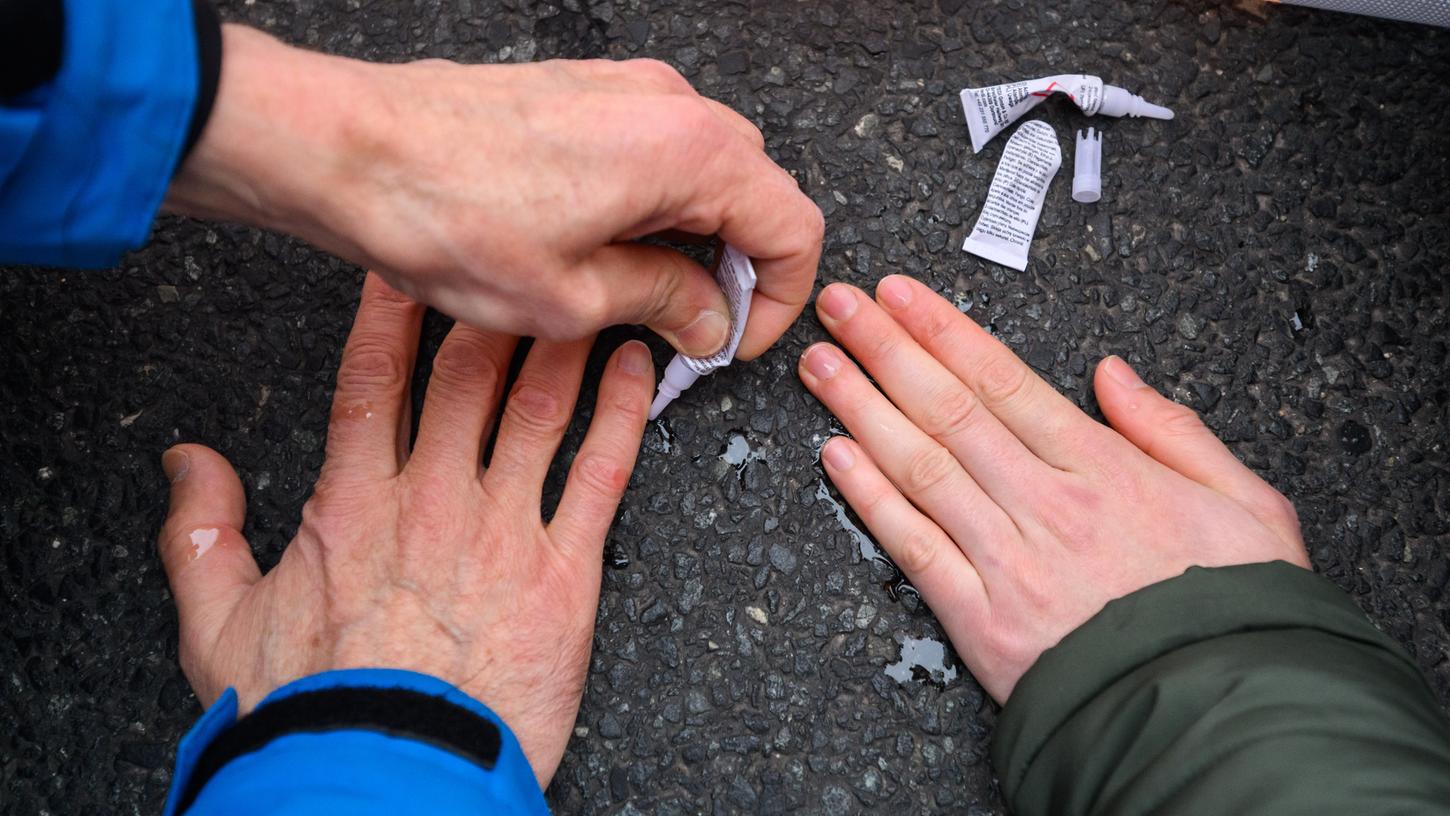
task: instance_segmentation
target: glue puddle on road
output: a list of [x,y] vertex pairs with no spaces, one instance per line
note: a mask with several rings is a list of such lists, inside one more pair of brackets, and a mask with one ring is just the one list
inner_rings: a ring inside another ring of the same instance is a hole
[[726,445],[719,457],[724,462],[738,470],[742,470],[748,463],[761,460],[765,457],[762,452],[753,450],[748,440],[742,432],[732,431],[729,435]]
[[900,683],[904,684],[914,679],[932,683],[943,687],[957,678],[958,670],[948,657],[949,653],[943,642],[930,638],[917,638],[909,636],[901,636],[901,657],[898,662],[887,666],[884,671],[890,677]]
[[657,437],[646,436],[646,447],[654,449],[661,453],[670,454],[674,447],[672,435],[662,420],[657,419],[650,422],[657,432]]
[[862,559],[890,563],[884,553],[873,540],[852,521],[845,506],[834,498],[824,479],[819,479],[816,494],[817,500],[825,502],[831,509],[838,523],[855,540]]

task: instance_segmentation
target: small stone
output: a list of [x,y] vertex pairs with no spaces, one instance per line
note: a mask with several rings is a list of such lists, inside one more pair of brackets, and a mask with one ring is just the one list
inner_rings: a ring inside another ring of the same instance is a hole
[[719,57],[717,65],[719,71],[722,75],[743,74],[749,69],[749,55],[741,50],[724,54]]
[[796,571],[798,564],[797,556],[790,547],[780,544],[772,544],[769,551],[770,562],[773,567],[783,573],[790,574]]
[[612,712],[607,712],[600,719],[597,728],[599,735],[606,739],[617,739],[623,736],[623,726]]
[[1196,339],[1199,335],[1202,327],[1201,323],[1197,317],[1191,313],[1186,313],[1180,316],[1176,324],[1177,331],[1184,338],[1190,340]]
[[828,816],[846,816],[852,812],[852,796],[848,790],[832,784],[824,789],[821,796],[823,811]]
[[1338,436],[1340,444],[1344,451],[1352,455],[1357,456],[1369,451],[1372,446],[1372,436],[1369,430],[1363,425],[1353,420],[1346,420],[1339,428]]
[[766,625],[769,623],[767,614],[763,609],[753,606],[748,606],[745,611],[750,618],[760,624]]

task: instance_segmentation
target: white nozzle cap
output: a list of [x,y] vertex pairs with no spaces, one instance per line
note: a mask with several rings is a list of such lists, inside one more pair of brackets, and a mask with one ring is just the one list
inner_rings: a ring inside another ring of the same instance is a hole
[[650,421],[656,419],[671,402],[698,380],[700,374],[688,366],[685,358],[677,354],[668,365],[658,386],[658,393],[651,406],[649,414]]
[[1143,97],[1135,95],[1120,87],[1111,85],[1104,85],[1102,102],[1097,113],[1117,117],[1128,116],[1141,118],[1145,117],[1171,121],[1175,114],[1168,108],[1147,102]]
[[1072,192],[1072,198],[1079,203],[1091,203],[1099,201],[1101,197],[1101,133],[1089,127],[1085,133],[1080,130],[1077,134],[1075,144],[1074,173]]

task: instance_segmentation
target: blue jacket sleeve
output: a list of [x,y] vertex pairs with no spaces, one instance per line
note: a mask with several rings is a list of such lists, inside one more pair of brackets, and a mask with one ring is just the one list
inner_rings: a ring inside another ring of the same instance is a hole
[[[230,689],[207,711],[181,743],[165,815],[207,816],[344,813],[360,816],[396,816],[400,813],[458,814],[548,814],[548,809],[533,773],[513,733],[492,711],[446,682],[421,674],[391,669],[358,669],[327,672],[298,680],[270,694],[250,715],[238,721],[236,694]],[[215,768],[219,746],[226,761]],[[397,696],[402,694],[406,711],[398,711]],[[269,718],[272,725],[249,728]],[[278,712],[290,708],[277,726]]]
[[51,82],[0,103],[0,262],[62,266],[104,267],[115,264],[123,252],[143,244],[185,147],[200,82],[193,7],[190,0],[64,0],[65,26],[61,67]]

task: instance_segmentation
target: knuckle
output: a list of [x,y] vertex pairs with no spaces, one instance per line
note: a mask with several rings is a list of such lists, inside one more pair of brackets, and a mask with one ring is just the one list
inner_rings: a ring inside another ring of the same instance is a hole
[[[826,225],[824,215],[819,206],[802,192],[799,196],[800,206],[795,217],[799,226],[791,230],[782,247],[782,254],[789,256],[811,257],[819,254],[825,237]],[[782,169],[782,174],[793,182],[794,178]]]
[[1259,512],[1263,518],[1275,521],[1289,529],[1298,531],[1299,527],[1299,521],[1297,511],[1292,502],[1276,490],[1269,488],[1266,495],[1260,501]]
[[566,286],[560,287],[553,298],[554,303],[560,304],[559,316],[563,319],[546,321],[555,327],[550,339],[564,340],[577,339],[598,330],[610,322],[609,308],[606,287],[594,276],[581,276]]
[[685,279],[682,257],[670,257],[666,255],[664,259],[669,268],[655,275],[650,285],[643,308],[643,322],[652,322],[669,317],[674,325],[662,326],[668,330],[681,330],[693,319],[699,310],[689,308],[673,309],[681,292],[681,287]]
[[638,424],[640,419],[646,415],[649,407],[649,400],[640,398],[639,394],[619,394],[609,399],[603,407],[607,410],[609,414],[629,422],[632,427]]
[[654,82],[662,86],[681,91],[693,91],[693,87],[675,68],[660,60],[649,58],[641,58],[627,61],[625,65],[641,77]]
[[508,400],[507,411],[516,424],[536,435],[553,434],[562,431],[568,418],[564,410],[562,401],[551,389],[539,383],[521,381]]
[[826,229],[826,222],[823,212],[818,205],[811,201],[805,209],[806,222],[802,231],[809,240],[808,245],[814,248],[818,248],[824,240]]
[[573,478],[577,480],[585,487],[595,493],[610,497],[622,495],[629,481],[630,473],[626,468],[606,455],[596,452],[581,454],[575,461]]
[[933,344],[945,338],[952,326],[952,322],[944,312],[936,310],[928,310],[921,316],[920,331],[924,344]]
[[164,561],[174,561],[181,558],[191,546],[189,536],[190,530],[182,529],[182,525],[174,521],[168,521],[158,535],[157,546]]
[[766,146],[766,140],[762,131],[759,126],[747,118],[741,116],[741,121],[744,126],[742,135],[746,137],[754,149],[763,151]]
[[994,355],[983,364],[977,378],[979,390],[983,397],[994,403],[1003,404],[1019,399],[1027,390],[1032,377],[1025,365],[1014,358],[1002,355]]
[[680,96],[667,101],[662,111],[669,132],[660,134],[665,139],[672,140],[686,151],[686,160],[702,163],[711,160],[717,160],[732,146],[738,148],[734,131],[719,118],[703,99]]
[[908,494],[925,494],[942,486],[951,478],[953,471],[957,466],[955,458],[944,448],[934,445],[929,445],[911,454],[904,475],[904,488]]
[[898,566],[909,575],[919,575],[927,573],[935,563],[941,550],[940,541],[934,531],[917,527],[908,531],[898,543],[893,556]]
[[900,349],[901,341],[894,331],[885,333],[873,340],[869,346],[869,358],[873,360],[887,360],[895,356]]
[[379,338],[364,337],[356,340],[346,348],[337,373],[337,390],[393,391],[402,389],[406,383],[410,372],[402,349]]
[[980,403],[976,397],[965,388],[951,387],[929,402],[924,417],[924,429],[932,436],[939,439],[950,437],[967,429],[974,421]]
[[1206,428],[1198,414],[1192,409],[1179,403],[1166,401],[1166,406],[1160,420],[1160,426],[1164,432],[1171,436],[1187,436],[1194,435],[1204,432]]
[[470,385],[483,384],[490,388],[499,381],[501,371],[490,356],[491,349],[484,338],[472,332],[461,332],[455,331],[445,342],[434,359],[431,378],[446,385]]

